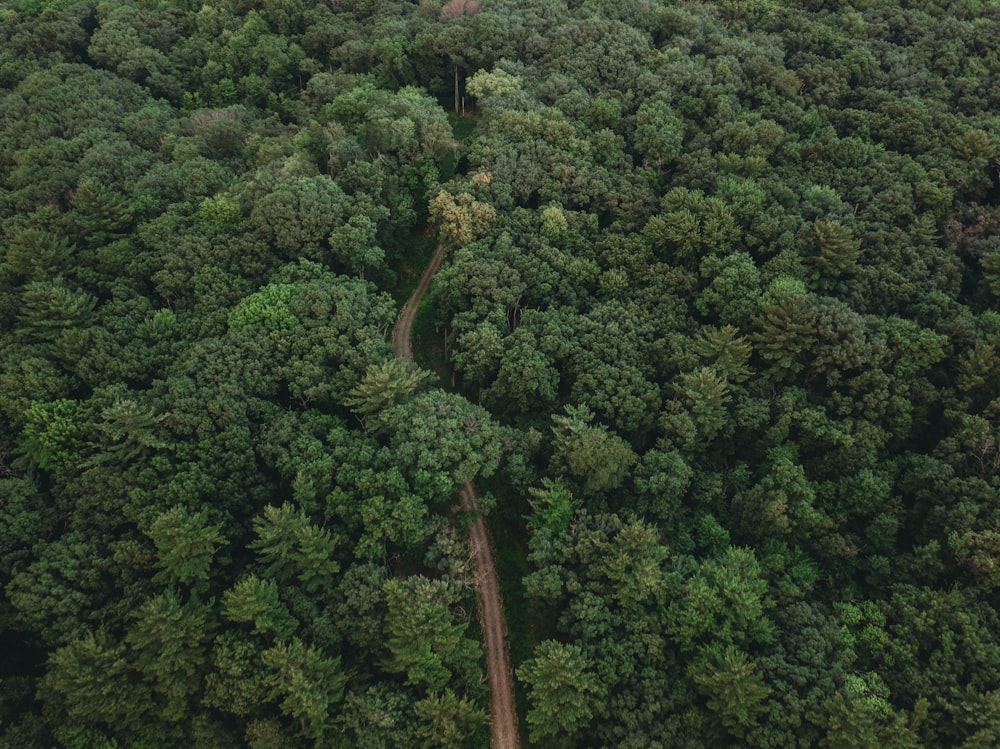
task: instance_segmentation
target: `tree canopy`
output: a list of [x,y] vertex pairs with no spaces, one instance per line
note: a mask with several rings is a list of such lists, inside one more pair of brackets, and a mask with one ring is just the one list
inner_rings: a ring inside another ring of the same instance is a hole
[[[994,747],[1000,736],[1000,144],[1000,10],[993,2],[626,2],[215,0],[204,2],[0,0],[0,749],[112,747],[486,747],[489,713],[460,486],[477,481],[497,542],[527,745],[542,747]],[[392,357],[392,324],[436,244],[445,259],[416,318],[417,364]]]

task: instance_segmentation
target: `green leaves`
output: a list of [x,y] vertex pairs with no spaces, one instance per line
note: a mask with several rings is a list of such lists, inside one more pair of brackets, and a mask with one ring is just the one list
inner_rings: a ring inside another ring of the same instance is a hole
[[659,98],[641,103],[635,115],[635,127],[634,146],[643,159],[661,169],[679,156],[684,136],[684,123],[675,114],[665,99]]
[[221,524],[212,526],[208,525],[208,512],[204,509],[197,513],[191,513],[180,504],[157,516],[146,533],[156,545],[160,570],[153,579],[159,582],[169,584],[177,583],[197,589],[204,590],[208,586],[212,560],[224,538],[221,533]]
[[143,604],[136,613],[135,623],[130,629],[126,639],[133,652],[138,671],[160,698],[159,713],[165,721],[177,721],[186,716],[190,708],[190,699],[200,688],[207,656],[206,643],[211,627],[208,609],[194,600],[182,603],[173,592],[167,591]]
[[709,559],[701,563],[695,572],[680,585],[677,597],[664,612],[664,621],[667,631],[678,646],[685,651],[695,650],[707,642],[716,642],[748,648],[752,643],[765,643],[773,641],[775,634],[774,626],[767,617],[766,610],[769,606],[766,581],[762,578],[762,570],[752,550],[746,548],[728,547],[719,557]]
[[256,202],[251,212],[251,219],[261,232],[271,240],[278,249],[288,257],[304,256],[316,259],[322,258],[321,247],[334,229],[339,225],[345,210],[345,196],[343,191],[327,174],[314,177],[299,177],[287,182],[280,183]]
[[763,303],[762,315],[756,320],[757,331],[753,337],[760,355],[765,359],[774,363],[777,370],[793,374],[800,372],[804,367],[808,354],[816,339],[816,314],[808,307],[804,296],[787,294],[774,303],[768,302]]
[[464,636],[467,625],[454,623],[449,607],[457,598],[445,581],[416,576],[401,580],[389,580],[384,587],[388,609],[386,620],[386,647],[389,653],[384,666],[391,672],[406,673],[406,683],[438,693],[451,682],[455,673],[464,681],[471,672],[478,671],[478,646]]
[[335,557],[335,541],[329,532],[312,524],[303,512],[296,510],[291,504],[285,503],[279,508],[269,505],[265,507],[263,515],[255,518],[253,526],[258,538],[248,546],[257,552],[260,559],[266,566],[266,573],[280,582],[297,583],[306,593],[317,593],[330,589],[334,584],[340,566]]
[[594,715],[594,710],[605,694],[591,670],[587,659],[579,646],[546,640],[536,648],[532,659],[517,669],[517,676],[527,687],[530,707],[527,718],[529,735],[532,742],[553,746],[572,746],[574,738],[584,730]]
[[292,328],[300,324],[298,319],[289,308],[289,303],[296,288],[291,284],[268,284],[259,291],[245,298],[230,312],[228,322],[231,330],[239,330],[249,325],[259,325],[270,331]]
[[386,409],[403,401],[430,378],[430,374],[417,368],[407,361],[399,358],[391,358],[377,364],[369,364],[364,376],[351,392],[345,404],[364,418],[379,414]]
[[271,672],[268,679],[271,697],[281,699],[280,706],[282,713],[297,722],[301,735],[316,741],[322,740],[331,729],[335,716],[331,714],[331,709],[341,702],[349,677],[341,668],[339,657],[329,658],[319,649],[307,645],[297,638],[293,638],[290,642],[277,645],[263,652],[261,656],[264,664]]
[[484,711],[467,698],[458,696],[449,688],[438,694],[432,694],[414,704],[414,710],[423,723],[417,734],[423,739],[422,747],[426,749],[437,747],[444,749],[461,749],[466,746],[476,730],[487,721]]
[[553,415],[553,464],[570,478],[578,483],[585,493],[592,494],[619,487],[624,480],[627,471],[636,460],[635,454],[624,440],[608,431],[604,425],[591,423],[595,415],[585,406],[574,407],[566,406],[566,415]]
[[232,589],[226,591],[223,596],[224,616],[232,622],[250,622],[254,624],[253,633],[265,635],[274,635],[280,640],[286,640],[299,625],[279,599],[277,583],[273,580],[262,580],[255,575],[251,575],[237,583]]
[[478,201],[470,194],[464,193],[454,196],[442,190],[430,201],[428,208],[431,219],[437,226],[441,238],[448,246],[461,247],[469,244],[489,231],[496,219],[495,209],[489,204]]
[[82,412],[81,404],[74,400],[62,398],[51,402],[35,402],[25,413],[25,424],[18,449],[21,454],[18,463],[27,467],[54,468],[67,463],[76,456],[77,450],[81,443],[80,438],[79,422]]
[[462,397],[439,390],[435,390],[414,397],[383,412],[379,419],[379,428],[387,432],[396,463],[408,476],[415,477],[421,472],[433,472],[445,474],[455,485],[491,475],[499,463],[502,449],[499,431],[488,412]]
[[765,709],[763,702],[773,690],[764,685],[760,670],[746,653],[733,646],[707,648],[701,655],[701,665],[692,667],[692,678],[701,693],[708,697],[707,706],[720,720],[729,733],[736,738],[743,738],[748,728],[756,725]]
[[88,293],[79,290],[75,291],[68,288],[60,278],[55,281],[33,281],[26,284],[22,292],[22,304],[19,315],[22,334],[46,341],[54,341],[67,331],[86,328],[96,305],[96,299]]
[[141,724],[144,713],[148,711],[148,703],[144,705],[144,689],[137,684],[136,676],[125,659],[125,645],[109,643],[103,634],[90,633],[54,651],[49,660],[49,672],[44,682],[44,689],[57,693],[65,700],[67,713],[75,720],[92,724],[99,723],[134,730]]
[[495,96],[500,96],[518,91],[523,86],[519,77],[508,73],[500,68],[495,68],[490,72],[481,69],[468,78],[466,85],[466,91],[471,95],[479,99]]
[[817,220],[808,228],[813,251],[810,257],[817,281],[817,289],[824,290],[834,288],[837,280],[853,271],[860,252],[861,245],[849,229],[836,221]]

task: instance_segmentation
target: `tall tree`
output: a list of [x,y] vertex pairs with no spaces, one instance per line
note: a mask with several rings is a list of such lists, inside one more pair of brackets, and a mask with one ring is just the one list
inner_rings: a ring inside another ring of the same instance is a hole
[[575,738],[583,732],[594,715],[594,710],[605,694],[592,672],[583,651],[575,645],[546,640],[538,645],[533,658],[517,669],[518,678],[527,686],[530,706],[527,718],[529,734],[532,742],[543,743],[555,747],[572,746]]

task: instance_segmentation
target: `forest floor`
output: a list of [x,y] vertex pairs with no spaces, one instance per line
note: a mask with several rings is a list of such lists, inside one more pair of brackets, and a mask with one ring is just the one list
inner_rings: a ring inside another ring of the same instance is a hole
[[[513,678],[507,639],[507,629],[493,547],[484,519],[478,515],[470,529],[469,541],[475,584],[479,606],[479,618],[486,658],[486,673],[491,695],[490,701],[491,749],[519,749],[520,741]],[[443,259],[444,247],[438,244],[417,285],[401,309],[392,333],[392,345],[397,356],[413,360],[412,329],[423,299]],[[460,507],[462,511],[475,512],[477,496],[475,486],[467,481],[460,494]]]

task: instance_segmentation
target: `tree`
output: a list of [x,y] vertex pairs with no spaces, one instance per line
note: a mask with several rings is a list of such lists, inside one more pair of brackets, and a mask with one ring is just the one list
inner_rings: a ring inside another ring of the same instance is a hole
[[749,254],[742,252],[735,252],[723,257],[708,254],[700,265],[700,273],[706,284],[695,301],[695,306],[701,314],[717,320],[728,327],[747,328],[760,310],[760,272]]
[[239,716],[253,715],[268,699],[268,691],[259,644],[247,638],[240,632],[223,632],[214,641],[211,656],[211,670],[206,676],[203,700],[205,705]]
[[387,581],[384,587],[387,605],[385,646],[389,652],[384,665],[389,671],[406,674],[406,683],[438,694],[457,675],[459,684],[467,687],[469,676],[478,672],[478,646],[465,637],[466,624],[453,623],[449,606],[456,600],[446,581],[417,577]]
[[429,379],[430,374],[417,368],[405,360],[398,358],[391,358],[381,363],[368,365],[363,378],[350,392],[350,398],[344,402],[364,419],[379,414],[391,406],[397,405],[408,397]]
[[296,290],[294,285],[271,283],[254,293],[242,299],[229,315],[228,322],[231,330],[238,331],[250,325],[259,325],[270,331],[289,329],[302,324],[288,306]]
[[253,574],[236,583],[234,587],[223,594],[223,614],[229,620],[235,622],[253,622],[253,632],[267,636],[273,635],[279,640],[287,640],[299,624],[289,613],[287,608],[279,599],[277,583],[273,580],[262,580]]
[[262,660],[269,672],[267,681],[272,699],[281,699],[280,706],[282,713],[295,721],[299,732],[308,738],[318,742],[322,741],[333,727],[335,716],[331,714],[331,709],[343,700],[344,691],[350,677],[341,668],[339,656],[330,658],[319,649],[306,645],[297,637],[286,643],[281,643],[264,651],[261,655]]
[[81,416],[81,406],[77,401],[63,398],[48,403],[34,402],[25,414],[25,425],[21,437],[19,465],[52,469],[67,463],[75,456],[81,444],[78,422]]
[[288,258],[305,257],[320,260],[325,258],[323,249],[327,239],[340,223],[344,216],[346,200],[343,190],[327,174],[313,177],[298,177],[293,180],[275,185],[274,189],[260,197],[254,204],[250,213],[250,218],[262,233],[269,238],[282,253]]
[[343,707],[338,718],[338,728],[344,732],[346,745],[363,749],[386,749],[397,746],[418,746],[417,725],[414,700],[408,689],[385,681],[377,684],[363,687],[348,688]]
[[464,383],[477,383],[481,390],[484,383],[489,381],[497,371],[504,357],[502,332],[494,324],[484,321],[472,329],[462,333],[456,339],[452,354],[455,369],[462,374]]
[[682,511],[682,500],[691,484],[695,472],[686,462],[679,452],[675,450],[652,449],[643,454],[635,468],[633,479],[637,493],[637,504],[635,509],[644,515],[655,518],[657,522],[668,528],[681,519]]
[[766,615],[769,604],[767,582],[762,576],[762,570],[753,550],[729,546],[717,557],[710,558],[698,565],[696,571],[680,584],[675,598],[665,610],[665,624],[670,637],[683,651],[694,651],[710,641],[748,649],[753,645],[774,641],[775,627]]
[[208,587],[210,567],[220,544],[224,539],[221,533],[221,524],[209,526],[207,508],[193,514],[179,504],[161,514],[151,523],[147,534],[153,541],[157,549],[159,571],[153,580],[168,584],[178,583],[191,589],[204,591]]
[[488,232],[496,220],[496,211],[490,204],[477,201],[470,193],[461,193],[455,197],[442,189],[430,202],[428,206],[431,219],[438,227],[441,238],[449,246],[462,247],[471,243]]
[[97,430],[104,439],[101,443],[96,443],[95,447],[100,448],[99,452],[86,461],[84,465],[97,465],[110,462],[125,465],[142,458],[147,458],[156,451],[166,449],[171,446],[160,436],[161,426],[170,414],[155,414],[153,407],[144,405],[134,397],[116,397],[112,404],[101,410],[101,421],[97,426]]
[[762,307],[762,315],[756,319],[757,332],[752,336],[760,357],[772,362],[774,367],[780,372],[790,374],[801,372],[805,365],[808,356],[816,340],[816,315],[808,306],[803,295],[787,294],[775,302],[765,302]]
[[860,242],[854,238],[850,230],[838,222],[816,219],[809,228],[809,239],[813,249],[809,256],[813,270],[815,287],[822,291],[834,289],[840,278],[849,274],[854,270],[861,246]]
[[499,431],[488,412],[472,404],[463,397],[438,390],[434,390],[411,398],[382,412],[378,421],[379,428],[389,434],[389,443],[395,457],[395,463],[410,478],[422,472],[442,473],[456,484],[491,475],[496,470],[501,456],[502,448]]
[[129,664],[124,644],[112,642],[105,632],[89,632],[80,638],[74,640],[54,651],[48,661],[48,672],[42,683],[42,695],[56,694],[64,701],[66,713],[71,720],[90,725],[102,724],[126,735],[138,735],[150,712],[148,688],[139,680],[136,670]]
[[65,237],[48,228],[34,227],[30,225],[15,227],[7,232],[7,252],[2,267],[7,271],[26,278],[31,281],[42,282],[53,277],[57,277],[67,270],[76,247]]
[[556,402],[560,380],[560,374],[551,357],[538,349],[533,334],[522,327],[504,339],[507,353],[501,358],[495,382],[483,392],[483,402],[497,411],[521,415],[546,412]]
[[757,724],[765,708],[763,702],[773,690],[764,685],[762,675],[759,669],[746,653],[731,645],[724,647],[707,648],[700,654],[700,663],[691,668],[693,681],[698,685],[699,691],[708,698],[707,706],[717,716],[728,733],[738,739],[744,738],[748,729]]
[[810,719],[825,727],[826,733],[819,745],[827,749],[877,749],[884,746],[893,749],[915,749],[922,744],[914,728],[926,716],[927,700],[917,703],[911,717],[901,711],[894,711],[883,695],[875,694],[859,677],[855,676],[845,684],[845,688],[826,700],[820,713],[810,715]]
[[333,588],[340,566],[335,557],[336,542],[329,532],[312,524],[303,511],[297,511],[290,503],[285,503],[279,508],[267,504],[262,515],[255,518],[253,525],[257,538],[248,546],[257,552],[259,558],[266,566],[266,574],[280,582],[295,583],[308,593],[316,593]]
[[212,626],[207,608],[194,600],[182,603],[172,591],[168,591],[146,601],[137,611],[126,638],[138,672],[154,693],[160,697],[157,712],[160,718],[168,722],[176,722],[190,717],[192,698],[202,687],[207,661],[206,643]]
[[699,450],[722,434],[730,421],[727,407],[732,398],[728,384],[711,368],[703,367],[695,371],[683,374],[676,386],[677,398],[667,403],[661,421],[669,439],[687,450]]
[[520,90],[522,84],[520,78],[507,72],[501,68],[495,68],[490,72],[481,69],[467,79],[466,92],[479,99],[495,96],[502,96]]
[[748,364],[752,354],[752,346],[744,337],[738,335],[738,329],[731,325],[725,325],[720,328],[703,327],[695,344],[695,351],[705,364],[712,369],[726,381],[732,384],[744,383],[753,373]]
[[629,469],[636,460],[636,455],[625,441],[616,435],[610,433],[604,425],[592,424],[594,414],[585,406],[574,407],[566,406],[566,415],[553,415],[553,466],[579,484],[585,493],[592,494],[616,488],[622,484]]
[[580,646],[547,640],[537,646],[532,658],[517,669],[517,676],[527,687],[530,708],[527,717],[529,736],[532,742],[543,742],[549,746],[572,746],[574,738],[584,731],[594,715],[594,710],[604,696],[604,691],[591,671],[590,666]]
[[749,490],[733,498],[731,523],[734,531],[753,541],[758,541],[770,535],[788,535],[800,543],[805,543],[832,525],[831,521],[815,507],[816,493],[799,462],[794,444],[770,449],[762,466],[758,482]]
[[86,328],[96,305],[96,299],[91,295],[81,290],[74,291],[67,287],[61,278],[54,281],[32,281],[25,285],[22,292],[22,303],[19,315],[21,334],[45,341],[53,341],[69,330]]
[[641,103],[635,115],[635,129],[634,142],[636,150],[645,161],[655,165],[658,170],[672,162],[680,155],[684,136],[684,122],[674,114],[668,102],[663,97]]
[[424,749],[439,747],[443,749],[461,749],[466,746],[473,735],[485,722],[485,713],[469,699],[457,695],[450,689],[446,689],[439,694],[433,694],[415,703],[414,710],[423,723],[417,732],[423,741],[421,745]]
[[378,226],[371,215],[355,213],[344,224],[333,231],[328,237],[332,258],[350,271],[363,278],[370,272],[380,272],[385,264],[385,252],[377,243]]

